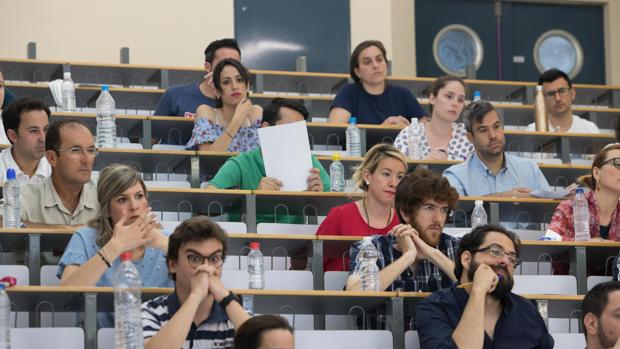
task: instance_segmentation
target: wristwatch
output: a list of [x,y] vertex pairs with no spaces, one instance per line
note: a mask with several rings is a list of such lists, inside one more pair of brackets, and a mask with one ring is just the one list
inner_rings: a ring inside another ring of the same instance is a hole
[[228,296],[224,297],[219,303],[220,307],[225,310],[228,305],[233,301],[240,303],[240,302],[237,296],[231,291],[230,290]]

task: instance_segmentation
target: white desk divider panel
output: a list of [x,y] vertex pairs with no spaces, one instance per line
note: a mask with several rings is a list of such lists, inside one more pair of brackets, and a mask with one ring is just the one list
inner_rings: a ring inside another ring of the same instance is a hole
[[[23,286],[28,286],[30,281],[29,272],[29,268],[24,265],[0,265],[0,278],[7,276],[11,276],[16,278],[16,285]],[[29,321],[28,316],[28,312],[11,312],[10,322],[11,326],[20,327],[29,327],[28,323]],[[13,318],[14,315],[17,318]]]
[[577,284],[575,276],[571,275],[514,275],[514,287],[512,292],[519,294],[546,294],[569,295],[577,295]]
[[115,149],[134,149],[141,150],[143,149],[143,145],[138,143],[127,143],[123,142],[121,143],[117,143]]
[[587,291],[591,290],[594,286],[600,283],[610,281],[612,280],[612,276],[588,276],[587,279]]
[[301,235],[315,235],[319,225],[309,224],[295,224],[273,223],[258,223],[257,226],[257,234],[278,234]]
[[186,181],[162,180],[158,180],[156,181],[144,181],[144,182],[147,187],[147,189],[156,188],[191,188],[190,182]]
[[162,144],[156,144],[152,145],[152,147],[153,150],[166,150],[181,151],[185,150],[185,145],[180,145]]
[[[63,327],[72,327],[77,325],[79,320],[78,313],[72,312],[61,312],[60,309],[56,309],[56,313],[52,315],[49,308],[43,305],[41,309],[41,327],[52,327],[56,326]],[[58,265],[42,265],[40,271],[40,282],[42,286],[55,286],[60,285],[60,281],[57,277]]]
[[405,334],[405,349],[420,349],[419,337],[417,331],[406,331]]
[[470,227],[444,227],[443,231],[444,233],[453,237],[461,238],[466,234],[470,232],[472,228]]
[[114,349],[114,329],[112,328],[103,328],[98,330],[97,337],[97,349]]
[[551,333],[555,343],[554,346],[555,348],[570,349],[582,349],[586,347],[585,337],[583,333]]
[[216,222],[218,225],[228,233],[247,233],[247,225],[243,222]]
[[73,328],[59,327],[55,328],[14,328],[10,330],[11,344],[11,349],[32,349],[51,348],[74,349],[84,349],[84,332],[82,328],[72,327]]
[[[346,283],[349,273],[346,271],[328,271],[324,273],[324,290],[342,291]],[[325,328],[332,330],[351,330],[355,320],[346,315],[325,315]]]
[[318,348],[325,349],[341,349],[345,348],[358,349],[384,349],[393,347],[393,339],[391,331],[377,331],[373,330],[355,331],[345,331],[335,330],[317,331],[295,330],[295,349],[314,349]]
[[40,281],[41,285],[46,286],[55,286],[60,285],[60,281],[57,276],[58,269],[58,265],[42,265],[40,272]]

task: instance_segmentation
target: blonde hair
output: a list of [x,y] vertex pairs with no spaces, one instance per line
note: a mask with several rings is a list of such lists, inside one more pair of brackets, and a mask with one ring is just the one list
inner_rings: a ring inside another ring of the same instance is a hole
[[112,164],[101,170],[97,186],[97,197],[99,205],[99,210],[96,217],[90,220],[87,225],[97,230],[97,235],[96,242],[99,247],[103,247],[111,239],[114,229],[110,214],[110,204],[113,198],[119,195],[137,183],[141,185],[145,195],[147,195],[147,189],[139,173],[133,168],[129,166],[121,164]]
[[367,170],[370,173],[374,173],[382,160],[388,158],[392,158],[403,163],[406,171],[407,167],[407,163],[404,154],[390,144],[382,144],[375,144],[366,154],[361,164],[355,168],[352,178],[355,183],[355,187],[367,192],[368,186],[364,180],[364,174]]
[[593,169],[602,167],[608,159],[607,158],[608,153],[613,150],[620,150],[620,143],[613,143],[606,146],[599,151],[592,163],[591,172],[589,175],[584,175],[577,178],[577,183],[583,186],[587,186],[590,190],[595,190],[597,184],[593,174]]

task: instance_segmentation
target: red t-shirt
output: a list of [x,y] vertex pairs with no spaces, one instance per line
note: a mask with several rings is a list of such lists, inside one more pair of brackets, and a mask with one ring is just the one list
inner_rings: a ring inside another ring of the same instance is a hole
[[[351,202],[331,209],[324,221],[322,222],[317,231],[317,235],[332,235],[355,236],[385,235],[395,226],[400,223],[398,217],[394,212],[392,220],[388,226],[384,228],[377,228],[369,227],[360,213],[355,202]],[[324,257],[324,271],[345,271],[349,270],[349,258],[330,258]]]

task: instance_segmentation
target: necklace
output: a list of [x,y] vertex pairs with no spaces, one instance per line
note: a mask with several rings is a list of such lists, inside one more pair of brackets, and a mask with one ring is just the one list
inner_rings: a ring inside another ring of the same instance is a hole
[[[365,196],[362,200],[362,204],[366,218],[368,227],[371,229],[373,229],[370,223],[370,220],[365,203]],[[392,215],[392,207],[390,207],[390,212],[389,210],[387,221],[384,228],[383,229],[387,228],[388,227],[390,223],[390,219]]]

